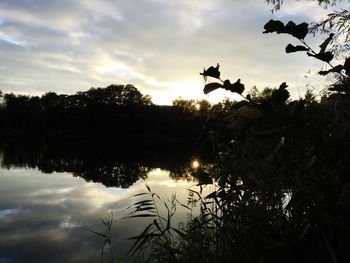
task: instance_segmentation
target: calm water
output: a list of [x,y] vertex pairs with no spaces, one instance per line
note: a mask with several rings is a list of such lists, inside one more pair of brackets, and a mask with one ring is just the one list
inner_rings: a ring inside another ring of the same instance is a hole
[[[196,185],[193,180],[181,179],[172,172],[153,167],[148,168],[130,163],[99,163],[101,166],[88,165],[86,158],[50,159],[40,160],[43,154],[23,154],[23,152],[10,152],[0,155],[1,164],[0,173],[0,263],[9,262],[100,262],[99,248],[103,245],[103,239],[89,231],[106,232],[100,219],[109,217],[111,210],[115,218],[112,228],[112,247],[115,258],[125,261],[127,252],[131,244],[126,238],[140,233],[148,222],[138,220],[120,219],[131,211],[125,209],[137,200],[133,195],[146,191],[144,184],[144,178],[152,189],[165,199],[170,199],[175,192],[180,201],[185,203],[188,195],[187,189]],[[176,225],[185,219],[187,211],[179,205],[174,224]],[[126,182],[127,173],[131,173],[133,179]],[[27,160],[26,156],[32,156],[32,160]],[[116,185],[119,187],[109,187],[105,185]],[[140,177],[135,176],[136,172],[140,173]]]

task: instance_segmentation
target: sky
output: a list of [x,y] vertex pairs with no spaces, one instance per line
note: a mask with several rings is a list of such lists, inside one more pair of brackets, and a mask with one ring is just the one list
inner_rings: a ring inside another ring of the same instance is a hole
[[[223,79],[229,79],[233,82],[239,78],[248,90],[255,85],[260,91],[265,87],[277,87],[285,80],[293,97],[301,96],[307,85],[321,82],[312,74],[324,67],[323,63],[301,54],[286,54],[284,50],[287,43],[298,44],[296,40],[286,35],[262,34],[264,24],[271,19],[278,19],[284,22],[292,20],[297,23],[316,21],[325,15],[328,11],[312,2],[287,0],[280,11],[271,13],[272,6],[266,4],[264,0],[61,0],[0,0],[0,89],[5,93],[11,92],[30,95],[39,95],[51,91],[69,94],[87,90],[92,87],[103,87],[113,84],[132,84],[144,94],[150,95],[156,104],[170,104],[178,97],[189,99],[206,99],[213,102],[218,101],[226,97],[236,99],[235,95],[226,91],[215,91],[207,95],[203,94],[203,79],[198,73],[219,62]],[[321,41],[309,35],[306,40],[317,48]]]

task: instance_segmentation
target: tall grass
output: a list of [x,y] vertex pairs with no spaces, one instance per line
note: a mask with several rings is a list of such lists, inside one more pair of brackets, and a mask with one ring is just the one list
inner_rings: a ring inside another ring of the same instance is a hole
[[91,230],[87,230],[93,233],[102,238],[103,242],[102,246],[96,249],[91,259],[91,262],[93,262],[95,258],[99,251],[100,257],[99,262],[103,263],[104,262],[114,263],[115,261],[113,253],[113,249],[111,235],[111,231],[114,219],[113,214],[113,212],[111,212],[108,218],[102,219],[104,218],[100,218],[102,223],[105,228],[105,232],[103,233]]

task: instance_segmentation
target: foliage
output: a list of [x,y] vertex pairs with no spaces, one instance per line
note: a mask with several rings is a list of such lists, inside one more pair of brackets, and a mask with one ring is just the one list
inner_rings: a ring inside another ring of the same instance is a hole
[[23,134],[30,134],[38,136],[52,136],[95,140],[105,138],[116,140],[125,135],[141,136],[149,138],[156,137],[164,139],[188,138],[195,137],[201,132],[200,125],[205,117],[204,115],[211,106],[205,100],[196,102],[201,108],[195,111],[184,111],[181,107],[161,106],[153,105],[149,96],[143,96],[133,85],[111,85],[105,88],[92,88],[87,91],[77,93],[72,95],[60,94],[49,92],[39,97],[33,97],[21,95],[9,94],[4,94],[4,103],[0,109],[0,116],[1,120],[0,133]]
[[211,104],[206,100],[187,100],[180,97],[179,97],[172,102],[173,106],[178,107],[184,110],[185,111],[193,112],[197,112],[199,114],[207,114],[209,111],[211,107]]
[[[270,92],[270,96],[250,103],[242,107],[258,112],[251,117],[249,110],[242,111],[242,123],[234,128],[231,143],[220,145],[216,162],[199,172],[212,176],[217,184],[217,190],[209,195],[203,195],[199,192],[195,192],[196,200],[200,207],[200,214],[190,219],[180,235],[166,239],[165,243],[160,242],[164,237],[157,236],[156,240],[151,236],[146,235],[145,243],[152,248],[151,254],[157,262],[230,262],[235,261],[242,262],[345,262],[349,256],[347,248],[349,233],[350,208],[349,189],[350,182],[348,159],[350,155],[349,98],[339,94],[335,94],[321,102],[314,101],[310,94],[304,99],[287,103],[285,97],[275,100]],[[274,92],[285,90],[284,86]],[[142,241],[142,233],[138,238]],[[139,241],[140,247],[144,244]]]
[[[180,235],[166,241],[167,246],[154,245],[161,250],[151,250],[151,256],[158,262],[342,262],[346,262],[350,256],[348,249],[350,229],[350,176],[349,172],[350,144],[350,111],[349,58],[337,66],[332,66],[330,63],[334,55],[328,46],[334,36],[330,35],[320,46],[320,52],[315,52],[304,40],[308,30],[308,24],[304,23],[298,25],[292,22],[285,24],[280,21],[271,20],[265,26],[265,33],[286,33],[297,39],[303,45],[295,46],[289,43],[286,52],[303,52],[330,65],[333,69],[319,74],[337,74],[340,80],[329,88],[330,93],[319,101],[309,91],[303,99],[290,101],[286,82],[282,83],[278,89],[265,89],[262,94],[244,94],[244,86],[239,80],[231,84],[230,80],[222,80],[218,64],[203,70],[201,74],[205,80],[204,93],[208,93],[220,88],[239,94],[243,100],[234,104],[228,112],[232,120],[230,143],[217,144],[217,160],[195,173],[212,178],[217,189],[208,195],[192,191],[192,195],[197,197],[190,203],[198,203],[200,207],[200,214],[190,218]],[[147,240],[143,239],[141,234],[138,238],[153,247],[153,237],[146,235]],[[172,257],[162,256],[170,253]]]
[[101,221],[104,227],[105,227],[106,233],[102,233],[91,230],[87,230],[89,231],[103,239],[103,245],[95,251],[95,252],[91,260],[91,262],[93,261],[95,257],[97,252],[100,250],[100,258],[99,262],[103,263],[105,258],[107,258],[108,262],[110,263],[114,262],[113,247],[112,248],[111,234],[111,230],[113,223],[113,215],[112,211],[107,219],[105,219],[101,218]]
[[[284,1],[285,0],[265,0],[266,3],[273,5],[273,7],[272,11],[276,11],[280,10],[281,7]],[[312,1],[316,2],[320,5],[326,7],[330,6],[328,5],[333,5],[342,0],[309,0],[307,1]]]
[[[127,209],[133,209],[127,217],[127,219],[138,218],[151,218],[153,221],[145,228],[143,232],[136,236],[130,238],[131,240],[135,240],[129,251],[130,256],[136,253],[142,251],[146,252],[142,261],[146,262],[150,260],[154,260],[154,258],[149,258],[150,255],[159,255],[158,260],[173,262],[176,260],[176,255],[177,251],[173,248],[175,247],[174,242],[176,240],[176,236],[183,236],[184,234],[178,229],[172,226],[172,218],[176,211],[176,205],[177,203],[175,194],[168,203],[163,201],[160,196],[152,191],[148,184],[145,184],[147,191],[136,195],[134,197],[143,196],[142,200],[135,203]],[[150,251],[144,251],[146,247],[151,240],[152,244],[149,248]]]
[[[330,51],[336,56],[344,55],[348,55],[350,47],[349,45],[350,35],[350,16],[349,9],[340,9],[329,12],[327,16],[311,24],[308,31],[314,35],[319,32],[322,34],[331,35],[332,33],[332,37],[330,41]],[[333,8],[338,2],[342,2],[342,0],[312,0],[325,8],[332,6]],[[272,12],[281,9],[284,0],[266,0],[267,3],[273,6]],[[345,0],[350,4],[350,0]]]
[[310,28],[310,32],[314,34],[318,32],[329,35],[332,34],[335,36],[330,40],[333,45],[331,50],[335,55],[349,51],[350,47],[349,45],[350,39],[350,15],[349,10],[341,9],[343,10],[337,10],[332,12],[327,15],[327,17],[318,22],[312,24]]

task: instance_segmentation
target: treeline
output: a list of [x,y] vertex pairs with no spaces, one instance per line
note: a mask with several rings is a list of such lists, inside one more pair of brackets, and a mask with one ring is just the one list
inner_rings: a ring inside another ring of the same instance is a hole
[[90,139],[113,137],[117,140],[119,135],[126,134],[130,136],[143,136],[157,138],[185,138],[192,139],[199,136],[206,118],[206,110],[194,110],[184,105],[166,106],[158,106],[153,104],[150,97],[144,95],[132,85],[111,85],[105,88],[92,88],[84,92],[78,92],[72,95],[59,95],[53,92],[49,92],[41,96],[29,96],[10,94],[2,95],[0,111],[0,131],[3,136],[11,134],[31,134],[61,137],[78,137]]

